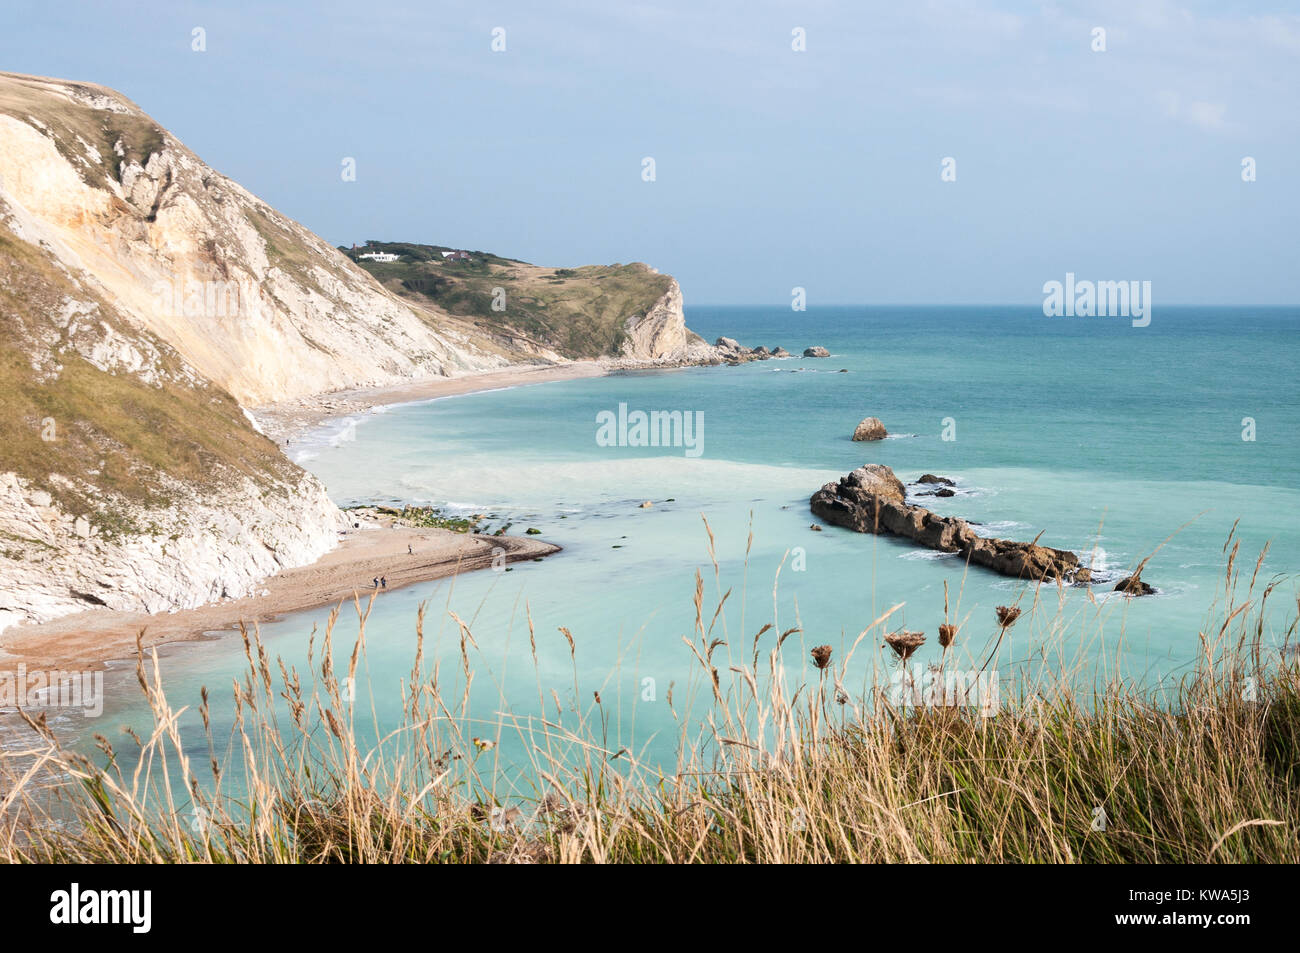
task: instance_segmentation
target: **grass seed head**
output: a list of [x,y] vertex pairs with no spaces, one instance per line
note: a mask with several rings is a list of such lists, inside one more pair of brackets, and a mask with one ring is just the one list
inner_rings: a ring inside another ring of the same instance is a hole
[[901,630],[888,634],[885,638],[885,642],[895,653],[901,661],[906,662],[925,641],[925,635],[921,632]]
[[833,651],[831,645],[823,645],[812,648],[811,653],[814,663],[819,670],[825,670],[830,664]]

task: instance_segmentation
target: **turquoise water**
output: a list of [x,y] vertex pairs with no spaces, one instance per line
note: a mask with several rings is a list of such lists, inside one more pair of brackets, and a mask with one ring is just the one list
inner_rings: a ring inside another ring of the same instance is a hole
[[[417,605],[429,601],[428,652],[451,680],[461,664],[457,629],[444,615],[449,608],[470,624],[477,646],[472,711],[489,737],[505,712],[524,719],[555,702],[606,717],[611,750],[625,745],[655,764],[671,765],[691,696],[707,702],[707,685],[683,638],[693,636],[695,572],[704,575],[706,625],[722,592],[734,590],[710,637],[726,638],[713,663],[748,663],[752,636],[765,623],[803,629],[784,644],[790,684],[808,676],[807,649],[827,642],[839,660],[866,624],[894,603],[905,604],[893,619],[931,635],[921,661],[931,658],[947,585],[965,653],[980,660],[992,635],[994,606],[1033,599],[1033,588],[899,541],[835,529],[814,533],[806,500],[818,487],[867,462],[888,463],[906,482],[928,471],[957,479],[959,495],[926,505],[982,523],[988,533],[1073,549],[1112,579],[1155,551],[1143,576],[1161,592],[1137,601],[1081,589],[1044,589],[1042,621],[1015,627],[998,665],[1028,664],[1042,649],[1153,685],[1186,672],[1223,573],[1223,545],[1235,520],[1245,559],[1270,545],[1262,579],[1282,578],[1275,628],[1295,601],[1300,560],[1300,491],[1296,490],[1300,310],[1158,307],[1150,327],[1138,329],[1122,319],[1044,318],[1039,308],[820,308],[814,309],[690,308],[687,322],[708,339],[726,333],[749,345],[827,346],[833,357],[637,373],[508,389],[402,406],[331,424],[289,448],[343,503],[388,500],[435,504],[513,521],[513,534],[533,526],[564,551],[543,561],[383,593],[368,620],[364,709],[389,728],[399,720],[401,681],[412,669]],[[229,724],[229,682],[244,669],[240,640],[226,637],[165,650],[165,684],[174,703],[196,704],[200,684],[211,686],[216,725]],[[704,450],[600,446],[596,439],[598,413],[635,409],[702,413]],[[272,652],[304,671],[307,634],[329,614],[319,609],[263,627]],[[148,725],[132,675],[110,677],[109,724]],[[860,690],[876,678],[878,638],[860,648],[845,687]],[[879,416],[894,436],[874,445],[849,440],[856,422]],[[335,631],[348,652],[358,625],[350,609]],[[507,731],[498,750],[506,762],[523,756]],[[715,581],[703,516],[716,539],[720,581]],[[535,623],[539,664],[530,657],[526,609]],[[560,625],[570,629],[576,642],[576,676]],[[1246,417],[1254,419],[1256,440],[1241,439]],[[1050,631],[1060,598],[1064,633]],[[186,728],[198,744],[196,718]]]

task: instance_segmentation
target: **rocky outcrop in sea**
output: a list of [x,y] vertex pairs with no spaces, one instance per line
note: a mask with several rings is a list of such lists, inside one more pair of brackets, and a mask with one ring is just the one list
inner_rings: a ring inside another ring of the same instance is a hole
[[[941,516],[921,506],[907,503],[905,486],[887,465],[869,464],[853,471],[836,482],[828,483],[810,497],[810,505],[813,513],[825,522],[859,532],[900,536],[932,549],[959,554],[971,563],[1008,576],[1037,582],[1061,580],[1066,583],[1085,583],[1091,581],[1091,573],[1073,552],[1039,545],[1037,541],[1023,542],[979,536],[971,524],[961,518]],[[940,478],[931,477],[927,482],[937,482]]]

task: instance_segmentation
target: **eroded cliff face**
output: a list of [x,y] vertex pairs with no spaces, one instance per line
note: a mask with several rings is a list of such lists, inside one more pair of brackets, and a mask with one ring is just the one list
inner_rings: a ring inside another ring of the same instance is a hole
[[331,549],[345,523],[321,484],[307,473],[269,488],[248,478],[214,492],[175,480],[159,485],[170,493],[170,506],[147,506],[122,498],[104,499],[105,510],[138,531],[104,527],[84,510],[68,511],[47,492],[12,473],[0,473],[0,633],[14,623],[42,622],[94,607],[151,612],[183,609],[254,594],[264,579],[284,569],[311,564]]
[[263,578],[285,568],[312,563],[336,544],[342,518],[319,481],[290,463],[272,442],[257,432],[231,394],[210,382],[156,334],[126,318],[92,277],[52,255],[26,214],[0,195],[0,472],[0,632],[17,623],[41,622],[96,606],[159,612],[252,594]]
[[683,307],[683,296],[678,282],[671,278],[669,288],[645,314],[630,316],[625,325],[625,338],[622,349],[622,356],[635,360],[708,363],[715,360],[715,350],[686,326]]
[[455,325],[435,326],[435,316],[401,302],[331,246],[208,166],[119,93],[92,85],[0,73],[0,191],[27,237],[69,268],[84,273],[125,317],[171,344],[199,373],[248,407],[329,390],[380,385],[506,363],[504,358],[480,348]]

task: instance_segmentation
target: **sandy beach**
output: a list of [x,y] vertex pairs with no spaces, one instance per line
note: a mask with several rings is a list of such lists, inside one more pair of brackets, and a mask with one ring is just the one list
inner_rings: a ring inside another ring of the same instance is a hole
[[252,413],[265,433],[281,444],[333,418],[367,411],[375,407],[465,394],[480,391],[566,380],[605,376],[611,370],[606,364],[595,361],[577,361],[569,363],[552,365],[516,365],[494,370],[468,373],[454,377],[437,377],[386,387],[340,391],[307,397],[257,408]]
[[[393,526],[388,520],[371,520],[346,535],[339,546],[312,565],[286,570],[264,581],[260,594],[188,610],[153,614],[94,609],[42,624],[12,627],[0,635],[0,671],[13,670],[22,662],[30,669],[84,670],[98,667],[105,661],[135,656],[137,635],[143,632],[144,647],[196,638],[206,633],[237,629],[239,623],[268,622],[286,613],[359,599],[364,601],[411,584],[490,567],[495,556],[503,556],[507,563],[540,557],[559,551],[557,546],[529,538],[468,535],[442,529]],[[388,586],[376,592],[372,580],[385,576]]]

